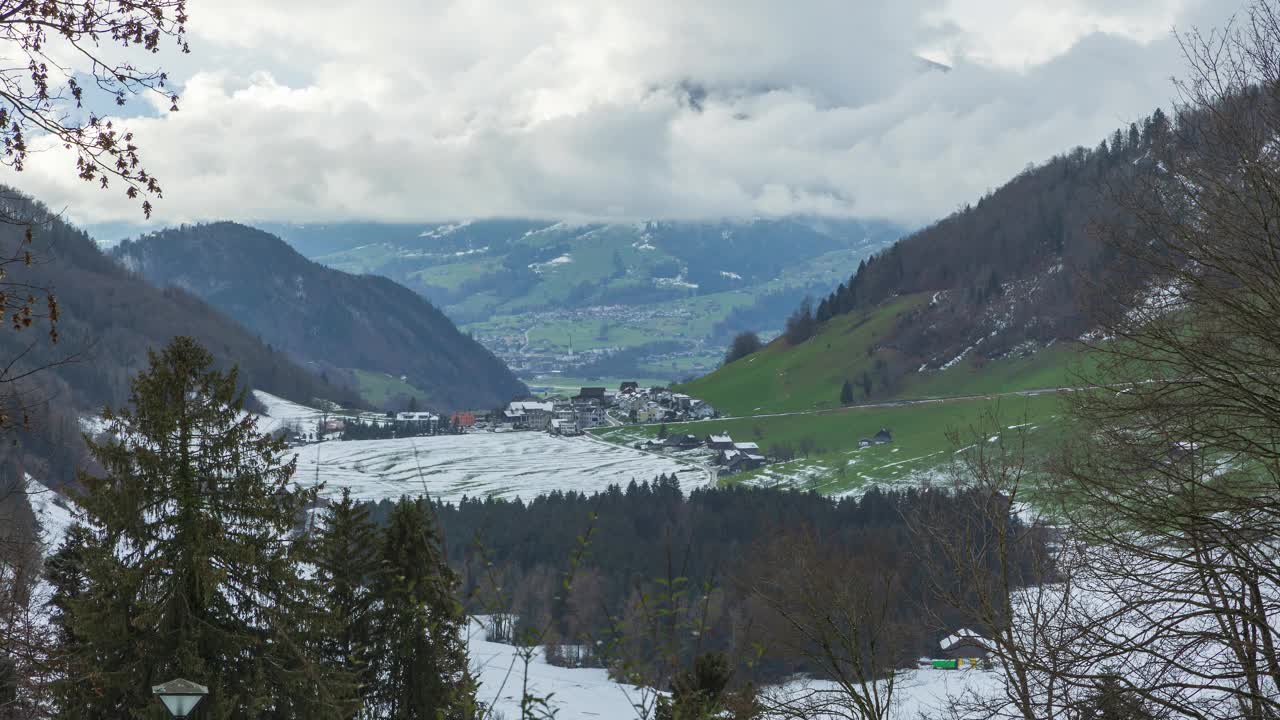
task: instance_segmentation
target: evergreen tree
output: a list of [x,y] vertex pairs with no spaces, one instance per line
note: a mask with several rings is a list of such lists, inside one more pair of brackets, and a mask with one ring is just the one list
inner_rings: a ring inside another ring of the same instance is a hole
[[826,322],[832,317],[831,302],[826,297],[819,302],[815,317],[816,322],[820,324]]
[[725,717],[726,709],[725,705],[726,693],[732,674],[726,657],[719,652],[703,654],[697,657],[692,668],[681,671],[672,679],[670,696],[659,697],[655,711],[656,720],[712,720]]
[[375,717],[399,720],[458,720],[475,716],[474,683],[469,675],[463,633],[465,616],[455,596],[456,578],[443,556],[431,509],[425,499],[411,500],[403,496],[393,509],[383,535],[379,571],[373,587],[378,607],[372,615],[373,681],[369,694]]
[[315,628],[316,585],[302,577],[291,539],[297,519],[316,493],[289,485],[295,464],[283,461],[284,442],[257,432],[255,418],[245,413],[235,370],[225,373],[211,369],[212,357],[191,338],[179,337],[160,353],[149,352],[150,366],[132,381],[131,409],[103,411],[111,431],[105,440],[88,444],[104,475],[80,477],[86,531],[77,541],[84,545],[64,557],[79,557],[81,581],[66,573],[53,603],[63,610],[65,671],[54,689],[60,718],[166,718],[150,687],[181,676],[208,686],[211,691],[201,706],[201,718],[332,718],[345,686],[342,676],[324,667],[307,654],[307,634]]
[[840,394],[840,401],[842,405],[849,405],[853,403],[854,395],[852,383],[846,379],[843,384]]
[[[325,621],[320,643],[320,653],[324,662],[343,668],[358,684],[357,696],[363,697],[371,685],[371,649],[370,626],[373,607],[372,586],[378,561],[377,529],[369,517],[369,505],[352,501],[349,489],[344,488],[340,499],[327,509],[315,548],[316,579],[327,591],[322,597],[321,612]],[[359,703],[353,703],[343,717],[356,717]]]
[[751,331],[743,331],[735,336],[728,350],[724,359],[724,364],[729,364],[760,350],[763,346],[757,334]]

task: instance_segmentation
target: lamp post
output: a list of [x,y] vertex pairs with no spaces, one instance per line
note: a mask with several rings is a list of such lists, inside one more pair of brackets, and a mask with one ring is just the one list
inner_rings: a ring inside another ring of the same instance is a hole
[[171,715],[176,718],[187,718],[207,693],[209,688],[184,679],[176,679],[152,687],[153,694],[157,695]]

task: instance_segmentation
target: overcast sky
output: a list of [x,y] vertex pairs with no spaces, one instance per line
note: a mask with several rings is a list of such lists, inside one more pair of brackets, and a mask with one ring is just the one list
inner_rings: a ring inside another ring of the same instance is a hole
[[[578,219],[711,218],[807,213],[882,218],[913,224],[928,222],[998,186],[1022,168],[1078,144],[1093,146],[1113,129],[1168,104],[1181,61],[1171,30],[1219,26],[1237,7],[1234,0],[371,0],[191,0],[191,56],[160,56],[181,85],[181,111],[158,115],[141,100],[125,107],[148,167],[163,181],[166,196],[156,204],[158,223],[213,219],[319,221],[362,219],[409,221],[519,216]],[[10,181],[83,223],[141,219],[137,205],[79,182],[65,157],[48,151]],[[946,62],[951,72],[928,71],[919,56]]]

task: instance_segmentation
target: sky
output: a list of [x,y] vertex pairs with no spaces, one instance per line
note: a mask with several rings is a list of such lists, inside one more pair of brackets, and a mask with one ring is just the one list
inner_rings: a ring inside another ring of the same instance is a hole
[[[505,216],[577,220],[710,219],[809,214],[885,219],[909,225],[927,224],[997,187],[1024,168],[1078,145],[1093,146],[1115,128],[1169,105],[1184,65],[1172,31],[1220,26],[1238,8],[1232,0],[367,0],[189,0],[191,55],[164,53],[154,57],[179,85],[181,110],[173,114],[148,99],[133,100],[120,114],[165,190],[152,222],[159,225],[206,220],[325,222],[356,220],[420,222]],[[55,147],[34,157],[24,172],[0,177],[84,224],[142,221],[138,204],[77,180],[71,160]],[[921,57],[951,66],[941,72]]]

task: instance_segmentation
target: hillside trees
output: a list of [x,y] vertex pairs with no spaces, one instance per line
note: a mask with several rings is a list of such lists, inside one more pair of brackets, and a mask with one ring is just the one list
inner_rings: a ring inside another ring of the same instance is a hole
[[337,709],[352,687],[346,673],[317,661],[308,651],[307,635],[322,621],[314,612],[320,588],[304,576],[291,534],[302,509],[314,499],[314,490],[299,490],[289,484],[294,464],[283,460],[283,443],[257,433],[255,419],[242,411],[243,395],[234,372],[210,370],[212,356],[190,339],[179,337],[160,353],[151,353],[151,367],[134,379],[130,408],[105,413],[113,434],[89,445],[104,474],[81,477],[86,492],[81,499],[87,531],[72,534],[60,557],[75,561],[73,575],[60,570],[56,600],[64,642],[55,655],[62,663],[54,691],[60,717],[95,718],[135,717],[153,704],[149,687],[181,675],[211,688],[203,710],[207,717],[340,717]]
[[724,359],[725,366],[760,350],[764,346],[756,333],[751,331],[743,331],[735,336],[728,350]]
[[345,671],[357,683],[350,708],[343,717],[354,717],[373,689],[372,615],[377,607],[372,585],[378,572],[378,530],[370,521],[367,507],[353,501],[348,490],[344,488],[341,498],[326,509],[315,545],[316,581],[327,591],[322,593],[320,609],[327,622],[318,641],[322,661]]
[[402,498],[392,509],[379,551],[379,565],[373,588],[379,604],[371,615],[369,628],[373,653],[370,704],[375,717],[399,720],[462,720],[476,716],[475,685],[470,677],[462,632],[466,621],[455,595],[456,577],[443,556],[431,506],[423,499]]
[[800,306],[786,321],[784,332],[784,336],[789,344],[797,345],[812,337],[817,327],[817,322],[814,316],[811,298],[805,297]]

